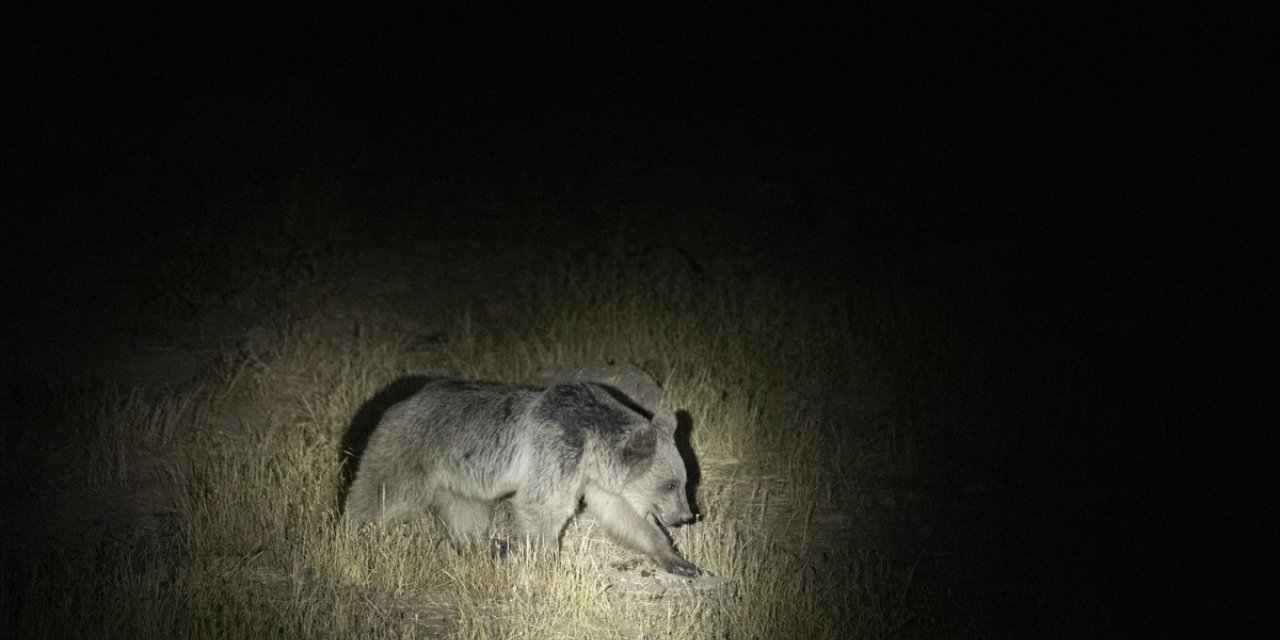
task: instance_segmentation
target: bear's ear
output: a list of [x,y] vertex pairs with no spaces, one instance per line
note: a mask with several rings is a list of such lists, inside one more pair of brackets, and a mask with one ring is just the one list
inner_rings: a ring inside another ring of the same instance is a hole
[[627,434],[624,441],[621,445],[620,454],[621,461],[628,466],[634,466],[652,457],[656,449],[657,434],[655,428],[647,423],[639,423]]
[[677,417],[664,397],[659,407],[653,414],[652,423],[668,435],[674,434],[677,428]]

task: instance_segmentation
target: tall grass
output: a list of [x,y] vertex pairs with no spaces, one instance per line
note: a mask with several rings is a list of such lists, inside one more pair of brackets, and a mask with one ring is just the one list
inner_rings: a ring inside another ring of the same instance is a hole
[[[517,290],[508,323],[478,323],[476,310],[459,309],[446,341],[424,359],[403,349],[405,337],[373,321],[352,334],[326,331],[323,317],[306,314],[307,289],[327,286],[321,272],[277,296],[282,306],[239,346],[227,349],[199,386],[150,398],[138,392],[45,393],[24,399],[39,408],[4,441],[8,453],[27,452],[42,461],[12,468],[31,477],[46,477],[56,468],[83,468],[81,489],[127,488],[138,458],[152,460],[173,504],[164,527],[141,539],[106,539],[89,529],[69,543],[3,555],[0,608],[19,637],[732,637],[889,637],[924,628],[909,569],[850,539],[847,531],[818,531],[819,515],[847,510],[851,485],[867,475],[919,465],[919,450],[905,421],[855,425],[838,407],[865,396],[893,399],[883,387],[888,354],[924,354],[937,329],[931,320],[893,307],[873,292],[854,294],[826,283],[695,272],[673,255],[625,251],[542,263]],[[549,365],[593,361],[635,362],[655,374],[692,427],[691,444],[700,469],[701,522],[672,532],[686,557],[717,576],[701,589],[658,575],[656,590],[634,590],[610,577],[616,566],[638,576],[645,565],[609,541],[587,520],[571,525],[559,562],[455,553],[445,546],[438,523],[431,518],[384,530],[352,530],[339,517],[341,441],[364,402],[398,379],[415,374],[530,381]],[[213,417],[233,404],[258,407],[263,420],[238,429],[218,428]],[[48,419],[66,426],[66,437],[51,440],[44,431]],[[901,368],[901,379],[918,380],[920,372]]]

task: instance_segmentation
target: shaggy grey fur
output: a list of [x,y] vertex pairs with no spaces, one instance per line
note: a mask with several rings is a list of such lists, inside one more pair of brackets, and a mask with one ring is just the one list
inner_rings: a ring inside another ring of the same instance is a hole
[[610,364],[602,362],[595,362],[584,365],[548,367],[539,377],[540,382],[547,386],[568,382],[594,382],[621,393],[623,403],[632,403],[643,413],[651,416],[653,422],[673,432],[676,428],[677,419],[662,389],[648,373],[632,364]]
[[488,529],[493,503],[508,496],[513,504],[517,530],[542,550],[556,551],[563,528],[576,512],[580,499],[615,539],[647,555],[666,572],[695,577],[701,571],[679,555],[659,524],[672,527],[693,520],[684,489],[688,474],[674,442],[675,417],[652,380],[630,391],[637,399],[615,387],[584,381],[563,382],[543,389],[473,381],[442,381],[429,384],[414,396],[390,408],[372,434],[347,497],[344,515],[354,521],[384,523],[411,518],[433,508],[443,520],[456,546],[476,545]]

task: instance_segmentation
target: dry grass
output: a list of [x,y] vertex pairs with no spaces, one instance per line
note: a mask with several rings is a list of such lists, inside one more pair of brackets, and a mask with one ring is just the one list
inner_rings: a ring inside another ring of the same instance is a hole
[[[920,607],[909,564],[896,563],[829,523],[852,513],[851,490],[860,479],[878,474],[913,472],[921,462],[921,439],[897,407],[927,372],[891,367],[905,354],[936,360],[936,318],[909,312],[868,290],[854,295],[816,283],[695,274],[673,256],[624,252],[543,264],[508,303],[515,322],[477,323],[478,310],[460,310],[446,340],[426,354],[408,351],[395,328],[366,321],[354,331],[335,332],[306,302],[332,281],[318,268],[277,287],[279,306],[244,342],[221,352],[217,365],[196,383],[155,396],[86,386],[21,392],[30,412],[5,438],[10,475],[34,479],[62,478],[67,468],[79,473],[39,494],[128,492],[142,481],[163,485],[164,502],[151,506],[146,532],[120,534],[83,524],[69,544],[7,546],[0,572],[0,608],[17,637],[728,637],[890,637],[927,631],[931,622]],[[558,563],[519,558],[503,561],[451,552],[433,519],[381,531],[352,531],[339,520],[340,442],[364,403],[399,378],[420,375],[527,381],[549,364],[630,360],[655,373],[692,426],[691,447],[698,460],[700,523],[673,532],[679,547],[692,561],[716,575],[703,586],[647,573],[654,570],[606,539],[587,520],[571,525]],[[870,396],[882,402],[881,421],[857,426],[846,402]],[[247,407],[257,419],[219,420],[219,416]],[[649,588],[633,589],[616,576],[630,576]]]

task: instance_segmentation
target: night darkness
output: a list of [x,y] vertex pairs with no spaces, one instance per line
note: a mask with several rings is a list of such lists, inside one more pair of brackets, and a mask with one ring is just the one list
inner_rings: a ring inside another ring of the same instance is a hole
[[[1274,105],[1259,85],[1267,67],[1253,58],[1278,37],[1274,16],[1262,10],[1179,16],[1070,6],[942,12],[872,3],[838,17],[794,8],[731,10],[692,4],[676,10],[642,6],[564,14],[472,8],[368,16],[298,9],[31,9],[2,26],[5,231],[0,233],[6,402],[19,417],[4,436],[6,546],[55,554],[99,543],[44,535],[63,488],[44,473],[14,462],[43,435],[43,388],[58,390],[82,383],[141,388],[148,399],[216,367],[218,352],[244,350],[255,325],[297,301],[279,292],[356,289],[430,292],[413,307],[423,325],[403,330],[406,350],[429,352],[456,338],[449,327],[470,308],[480,324],[520,324],[504,295],[559,266],[632,261],[641,273],[698,283],[776,283],[798,309],[836,299],[885,301],[883,318],[861,325],[890,337],[916,313],[933,317],[950,355],[945,375],[877,353],[896,372],[923,368],[922,383],[897,398],[940,415],[922,445],[924,462],[902,478],[929,506],[902,517],[906,529],[955,530],[955,536],[916,536],[903,553],[920,563],[922,595],[904,635],[1144,635],[1187,622],[1248,625],[1268,605],[1260,595],[1232,595],[1242,578],[1215,578],[1258,563],[1245,531],[1255,515],[1244,497],[1258,472],[1273,465],[1242,430],[1266,428],[1257,418],[1226,418],[1270,389],[1238,372],[1273,346],[1254,331],[1273,233],[1249,225],[1276,168],[1258,159],[1272,154]],[[32,564],[6,552],[3,579],[5,624],[39,636]],[[929,383],[963,378],[966,400]]]

